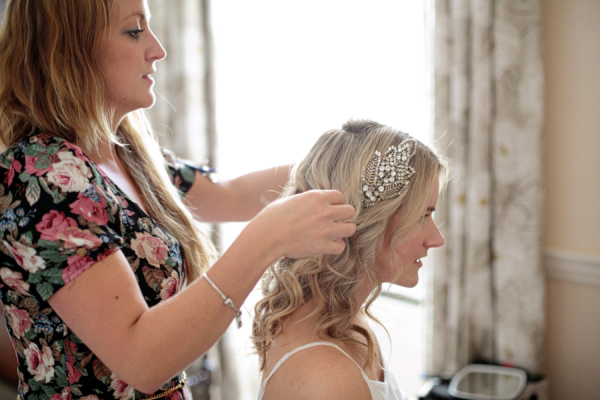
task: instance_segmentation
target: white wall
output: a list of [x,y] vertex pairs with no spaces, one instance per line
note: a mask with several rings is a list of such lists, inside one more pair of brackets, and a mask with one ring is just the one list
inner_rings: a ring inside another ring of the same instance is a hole
[[552,400],[600,399],[600,273],[600,4],[598,0],[542,0],[542,37],[546,82],[546,125],[544,135],[546,193],[544,215],[544,244],[548,269],[546,367]]

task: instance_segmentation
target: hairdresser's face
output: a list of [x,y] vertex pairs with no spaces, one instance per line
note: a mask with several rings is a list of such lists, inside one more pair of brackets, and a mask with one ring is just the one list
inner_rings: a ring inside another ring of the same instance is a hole
[[101,48],[99,63],[107,86],[107,96],[111,106],[115,108],[115,117],[113,122],[115,126],[127,113],[138,109],[151,107],[154,103],[155,97],[153,89],[154,83],[152,75],[155,71],[155,62],[161,60],[166,56],[166,52],[150,29],[149,24],[150,14],[146,0],[119,0],[107,41],[104,42]]
[[438,199],[439,184],[436,179],[436,183],[431,193],[425,210],[419,225],[409,238],[402,240],[400,244],[394,247],[390,240],[402,217],[402,210],[396,212],[384,235],[383,247],[376,260],[378,271],[383,282],[390,282],[401,286],[412,287],[418,283],[418,271],[422,265],[422,260],[427,254],[430,248],[439,247],[444,244],[444,240],[433,218],[433,213],[436,207]]

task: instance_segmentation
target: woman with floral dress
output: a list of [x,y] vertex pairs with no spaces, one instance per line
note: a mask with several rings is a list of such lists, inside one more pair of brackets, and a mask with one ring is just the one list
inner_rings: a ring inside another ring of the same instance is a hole
[[[157,145],[141,110],[154,104],[152,73],[166,53],[148,26],[151,17],[146,0],[8,0],[0,37],[0,296],[6,324],[18,360],[19,399],[90,399],[189,398],[183,370],[208,350],[240,313],[239,308],[268,266],[281,257],[300,257],[315,254],[339,254],[346,247],[342,239],[355,233],[355,224],[346,221],[355,213],[339,191],[317,190],[279,200],[274,197],[288,178],[288,167],[254,172],[229,181],[212,182],[209,169],[188,164]],[[216,262],[211,244],[196,226],[195,218],[209,222],[251,220],[230,248]],[[273,201],[265,207],[262,195]]]

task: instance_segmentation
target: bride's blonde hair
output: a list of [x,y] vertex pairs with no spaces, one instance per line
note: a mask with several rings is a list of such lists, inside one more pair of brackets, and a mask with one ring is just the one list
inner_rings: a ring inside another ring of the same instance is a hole
[[[416,170],[406,190],[398,197],[378,202],[366,209],[363,205],[363,196],[361,176],[376,150],[384,154],[388,147],[399,144],[410,135],[369,120],[350,120],[339,130],[326,131],[317,141],[308,154],[294,169],[283,196],[287,196],[314,189],[336,189],[342,192],[347,203],[353,205],[356,210],[353,220],[357,227],[356,234],[346,240],[346,247],[342,255],[324,255],[297,259],[283,258],[269,268],[262,281],[263,298],[256,304],[252,340],[260,359],[261,370],[265,368],[266,355],[276,336],[282,329],[287,317],[308,301],[314,298],[316,307],[309,316],[318,316],[316,332],[320,337],[349,343],[365,354],[366,366],[374,361],[374,347],[370,335],[362,328],[353,323],[353,317],[362,309],[370,318],[369,307],[381,291],[381,280],[374,268],[375,259],[381,248],[385,231],[396,212],[402,209],[402,220],[390,240],[396,245],[409,235],[418,224],[425,210],[429,196],[437,180],[444,184],[447,168],[445,159],[419,141],[410,165]],[[369,296],[364,305],[355,303],[354,292],[366,278],[377,286]],[[366,346],[352,336],[355,331],[365,338]]]
[[196,223],[169,179],[164,160],[144,112],[140,110],[129,114],[123,121],[115,134],[111,130],[112,111],[107,109],[105,82],[98,64],[101,44],[110,28],[120,2],[114,0],[8,0],[0,33],[0,151],[17,143],[27,136],[40,132],[49,132],[78,145],[86,152],[93,153],[101,143],[116,142],[118,153],[138,187],[149,213],[162,227],[179,241],[184,254],[187,280],[194,280],[208,267],[214,252],[212,245],[206,236],[197,228]]

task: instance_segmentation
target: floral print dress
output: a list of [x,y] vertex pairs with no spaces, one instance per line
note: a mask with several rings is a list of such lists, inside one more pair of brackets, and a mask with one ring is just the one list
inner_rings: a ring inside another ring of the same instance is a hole
[[[150,307],[174,295],[184,284],[184,263],[179,243],[165,231],[123,192],[75,145],[63,139],[47,134],[37,134],[23,140],[0,155],[0,300],[4,308],[5,323],[15,348],[18,365],[20,398],[24,400],[94,399],[139,399],[149,396],[134,390],[109,370],[63,322],[47,301],[53,294],[96,262],[120,249],[129,261],[145,300]],[[175,185],[184,194],[193,184],[197,169],[205,175],[212,172],[205,168],[192,166],[174,158],[171,153],[165,152],[165,164]],[[166,399],[183,399],[187,396],[183,389],[167,395]],[[166,390],[178,384],[181,377],[176,377],[161,389]]]

